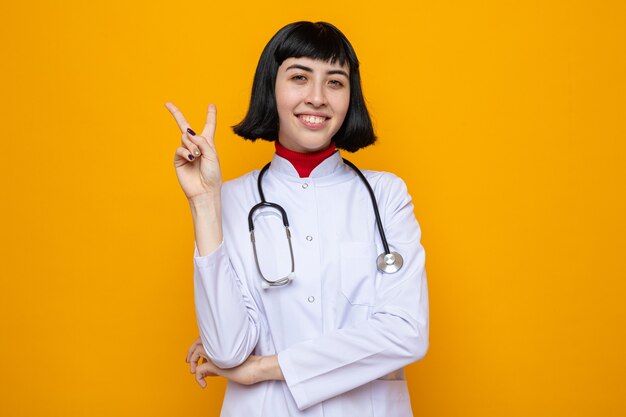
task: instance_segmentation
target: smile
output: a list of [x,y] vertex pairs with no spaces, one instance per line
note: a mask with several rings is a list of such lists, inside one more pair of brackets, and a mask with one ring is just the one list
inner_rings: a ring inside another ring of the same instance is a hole
[[306,126],[312,128],[318,128],[323,127],[328,119],[328,117],[303,114],[297,116],[300,121]]

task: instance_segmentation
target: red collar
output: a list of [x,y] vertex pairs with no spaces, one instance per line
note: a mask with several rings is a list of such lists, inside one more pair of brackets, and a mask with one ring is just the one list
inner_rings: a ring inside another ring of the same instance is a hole
[[323,161],[335,152],[336,148],[332,141],[328,148],[314,153],[301,153],[290,150],[282,146],[276,139],[275,144],[276,154],[288,160],[295,168],[301,178],[309,177],[310,173]]

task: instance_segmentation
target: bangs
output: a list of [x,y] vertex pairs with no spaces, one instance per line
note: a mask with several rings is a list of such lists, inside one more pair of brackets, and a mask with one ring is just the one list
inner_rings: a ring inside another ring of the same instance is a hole
[[306,57],[323,61],[328,61],[333,64],[337,61],[342,67],[347,63],[349,68],[354,68],[358,67],[358,62],[355,55],[350,53],[350,49],[344,41],[344,37],[339,30],[328,24],[324,25],[317,23],[312,24],[307,22],[309,24],[294,25],[292,32],[286,35],[284,41],[279,45],[274,54],[275,61],[279,66],[288,58],[297,58]]

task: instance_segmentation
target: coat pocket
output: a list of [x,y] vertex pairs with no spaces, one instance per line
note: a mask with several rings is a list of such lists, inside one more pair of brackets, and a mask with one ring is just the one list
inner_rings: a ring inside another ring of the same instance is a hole
[[376,258],[373,245],[363,242],[345,242],[340,244],[341,288],[344,295],[352,305],[366,305],[370,306],[374,304],[375,296]]

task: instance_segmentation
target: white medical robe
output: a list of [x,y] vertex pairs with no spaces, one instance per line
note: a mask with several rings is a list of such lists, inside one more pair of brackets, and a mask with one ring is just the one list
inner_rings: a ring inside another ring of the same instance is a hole
[[[376,268],[376,258],[383,250],[370,197],[364,184],[336,152],[311,171],[310,178],[300,178],[290,162],[276,154],[262,181],[266,201],[280,204],[287,213],[292,236],[296,278],[290,285],[263,290],[248,229],[248,212],[260,200],[257,186],[258,170],[223,184],[222,193],[223,242],[213,253],[200,257],[196,249],[194,260],[195,301],[198,325],[204,348],[215,364],[224,368],[239,365],[250,355],[277,355],[286,381],[268,381],[246,387],[229,381],[222,409],[222,416],[253,417],[313,416],[318,417],[406,417],[412,415],[409,395],[402,367],[424,357],[428,347],[429,315],[424,250],[420,243],[420,230],[405,183],[395,175],[383,172],[363,171],[374,191],[390,248],[404,256],[404,266],[396,274],[382,274]],[[285,231],[280,213],[272,209],[261,209],[253,216],[260,269],[271,281],[285,276],[291,271],[291,259]],[[397,370],[396,380],[380,379]]]

